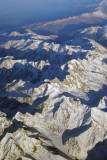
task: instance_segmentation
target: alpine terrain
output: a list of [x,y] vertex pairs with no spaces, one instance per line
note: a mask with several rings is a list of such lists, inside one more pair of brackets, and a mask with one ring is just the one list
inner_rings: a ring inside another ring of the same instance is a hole
[[[65,41],[62,43],[57,43],[58,35],[51,35],[47,36],[38,34],[28,29],[18,32],[19,31],[5,32],[0,32],[0,160],[107,160],[107,47],[107,26],[95,26],[79,30],[76,34],[72,35],[70,40]],[[91,15],[96,17],[96,13]],[[43,25],[38,27],[43,27]]]

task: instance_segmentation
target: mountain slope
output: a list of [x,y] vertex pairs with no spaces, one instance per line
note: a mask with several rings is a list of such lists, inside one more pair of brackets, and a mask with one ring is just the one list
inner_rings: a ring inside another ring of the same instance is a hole
[[3,34],[0,36],[1,40],[0,45],[0,77],[2,77],[0,80],[0,121],[1,125],[0,132],[0,159],[8,160],[9,159],[16,160],[14,159],[31,160],[69,160],[93,160],[106,160],[107,156],[107,122],[107,76],[107,49],[93,40],[86,38],[85,36],[81,39],[76,38],[69,43],[59,44],[51,41],[57,37],[55,36],[45,36],[37,35],[29,30],[23,34],[17,32],[13,32],[10,34]]

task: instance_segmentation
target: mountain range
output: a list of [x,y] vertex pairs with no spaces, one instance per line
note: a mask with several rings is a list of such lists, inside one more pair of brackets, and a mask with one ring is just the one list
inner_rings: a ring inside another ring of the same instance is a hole
[[[98,26],[96,27],[90,27],[77,31],[78,34],[72,34],[71,39],[60,43],[57,43],[58,35],[40,35],[31,30],[26,28],[23,33],[18,31],[6,32],[0,34],[0,111],[0,159],[3,160],[61,160],[106,160],[107,158],[107,100],[107,49],[105,44],[107,44],[107,26]],[[103,40],[105,43],[103,46]]]
[[0,2],[0,160],[107,160],[107,0],[50,0],[29,0],[21,0],[17,1],[10,0]]

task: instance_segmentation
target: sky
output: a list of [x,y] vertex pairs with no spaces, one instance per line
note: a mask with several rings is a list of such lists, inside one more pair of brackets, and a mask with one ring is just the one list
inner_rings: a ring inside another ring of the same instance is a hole
[[44,21],[49,21],[58,19],[65,18],[76,15],[76,16],[85,12],[89,12],[93,11],[96,6],[96,4],[100,2],[102,0],[0,0],[0,29],[7,25],[26,25],[32,23]]
[[56,9],[60,10],[62,9],[69,8],[69,0],[64,1],[66,0],[0,0],[0,14],[3,15],[16,13],[25,12],[31,12],[35,11],[34,12],[47,10],[51,10],[55,9],[56,11]]
[[18,25],[16,26],[23,25],[21,26],[26,25],[32,23],[38,22],[40,21],[44,21],[55,20],[59,18],[67,17],[71,15],[71,11],[73,14],[73,10],[71,10],[71,0],[0,0],[0,29],[11,26],[13,26]]
[[[85,6],[86,5],[95,3],[96,0],[0,0],[0,15],[4,15],[11,14],[15,13],[16,14],[24,12],[36,12],[34,13],[41,11],[39,12],[46,11],[55,11],[57,10],[62,11],[67,10],[65,11],[69,10],[72,10],[74,5],[76,5],[76,6],[78,10]],[[102,0],[97,0],[97,2],[100,1]]]

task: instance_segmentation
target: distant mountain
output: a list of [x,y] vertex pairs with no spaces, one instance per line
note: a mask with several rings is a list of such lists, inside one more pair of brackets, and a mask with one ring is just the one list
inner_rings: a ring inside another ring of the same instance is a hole
[[[57,36],[55,35],[47,36],[39,35],[28,29],[22,33],[17,31],[2,33],[0,35],[0,160],[20,160],[18,159],[26,160],[103,160],[107,160],[107,83],[107,48],[96,42],[97,36],[98,34],[102,39],[106,34],[102,31],[106,31],[106,26],[104,27],[92,27],[79,31],[79,35],[69,41],[65,42],[61,44],[56,42]],[[100,21],[101,15],[99,19]]]
[[94,40],[99,43],[106,47],[107,47],[107,24],[106,26],[100,27],[101,26],[91,27],[79,30],[73,33],[72,32],[71,39],[73,39],[73,43],[76,39],[76,42],[78,38],[78,40],[81,39],[82,41],[82,37],[84,37]]
[[85,37],[93,39],[97,41],[107,40],[107,25],[103,27],[98,27],[100,26],[96,27],[92,27],[84,29],[80,31],[81,36],[85,36]]
[[44,22],[32,24],[24,27],[25,28],[29,28],[31,30],[41,34],[55,34],[67,36],[71,36],[74,32],[80,29],[85,28],[90,26],[94,26],[107,24],[107,14],[100,10],[92,12],[88,13],[85,13],[81,15],[77,16],[75,16],[67,18],[54,21],[52,21],[44,23]]

